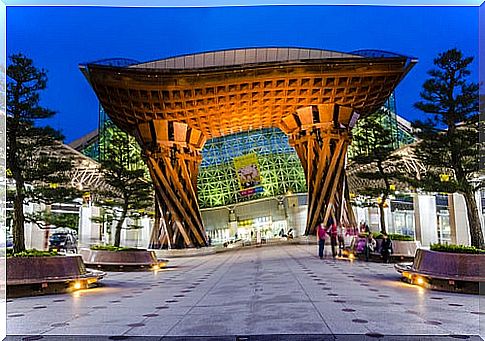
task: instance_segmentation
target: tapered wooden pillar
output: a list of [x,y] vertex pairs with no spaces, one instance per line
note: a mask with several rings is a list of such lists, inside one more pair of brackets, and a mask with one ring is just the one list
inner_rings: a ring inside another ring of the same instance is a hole
[[200,131],[194,129],[183,123],[164,120],[152,120],[138,125],[136,136],[145,154],[149,171],[155,188],[156,201],[159,217],[159,224],[154,227],[159,230],[153,233],[151,242],[154,246],[178,248],[207,246],[207,240],[197,200],[196,186],[198,168],[202,158],[200,152],[206,140]]
[[316,227],[320,222],[326,224],[330,217],[335,221],[340,221],[343,214],[343,209],[351,209],[349,203],[345,204],[345,169],[347,149],[351,140],[351,135],[350,131],[354,125],[359,115],[350,108],[334,104],[327,104],[304,107],[299,109],[294,113],[286,116],[282,119],[280,127],[289,137],[289,142],[295,149],[299,157],[305,172],[308,190],[308,213],[306,235],[315,233]]

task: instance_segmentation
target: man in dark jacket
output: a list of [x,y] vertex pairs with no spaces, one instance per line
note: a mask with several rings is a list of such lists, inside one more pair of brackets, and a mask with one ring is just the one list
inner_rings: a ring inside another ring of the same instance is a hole
[[383,233],[383,239],[381,245],[381,254],[383,258],[384,263],[389,263],[389,259],[391,254],[393,253],[392,246],[392,240],[388,237],[387,233]]

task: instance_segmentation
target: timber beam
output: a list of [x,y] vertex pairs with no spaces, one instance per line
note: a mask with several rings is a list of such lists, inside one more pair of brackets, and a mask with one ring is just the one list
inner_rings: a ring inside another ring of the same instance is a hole
[[306,234],[315,234],[317,224],[322,223],[326,224],[330,217],[335,221],[342,221],[343,217],[353,221],[353,213],[343,211],[352,209],[346,201],[345,193],[346,183],[345,169],[347,149],[351,141],[351,130],[359,116],[352,108],[341,106],[337,104],[323,104],[300,108],[294,113],[283,117],[279,127],[289,136],[289,142],[295,149],[299,157],[305,172],[308,190],[308,210]]
[[196,185],[198,168],[202,159],[200,152],[206,140],[200,131],[182,123],[160,119],[137,124],[136,137],[146,157],[149,171],[154,184],[156,195],[156,207],[159,217],[158,222],[153,228],[159,231],[152,231],[151,246],[164,248],[168,247],[177,248],[207,246],[207,240],[197,200]]

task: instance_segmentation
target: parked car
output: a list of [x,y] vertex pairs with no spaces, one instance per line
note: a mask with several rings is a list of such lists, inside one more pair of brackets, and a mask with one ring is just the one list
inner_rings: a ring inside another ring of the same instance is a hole
[[52,234],[49,238],[49,251],[57,251],[63,253],[77,253],[77,239],[75,235],[71,233],[63,232],[57,232]]
[[7,233],[6,238],[6,247],[8,248],[12,248],[13,246],[13,236],[11,234]]

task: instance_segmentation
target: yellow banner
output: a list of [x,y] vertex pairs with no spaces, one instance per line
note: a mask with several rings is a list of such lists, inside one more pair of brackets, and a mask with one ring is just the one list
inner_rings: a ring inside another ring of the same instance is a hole
[[253,153],[242,156],[234,158],[234,164],[237,174],[239,181],[240,188],[242,191],[256,187],[261,186],[261,179],[260,175],[258,159],[256,154]]

